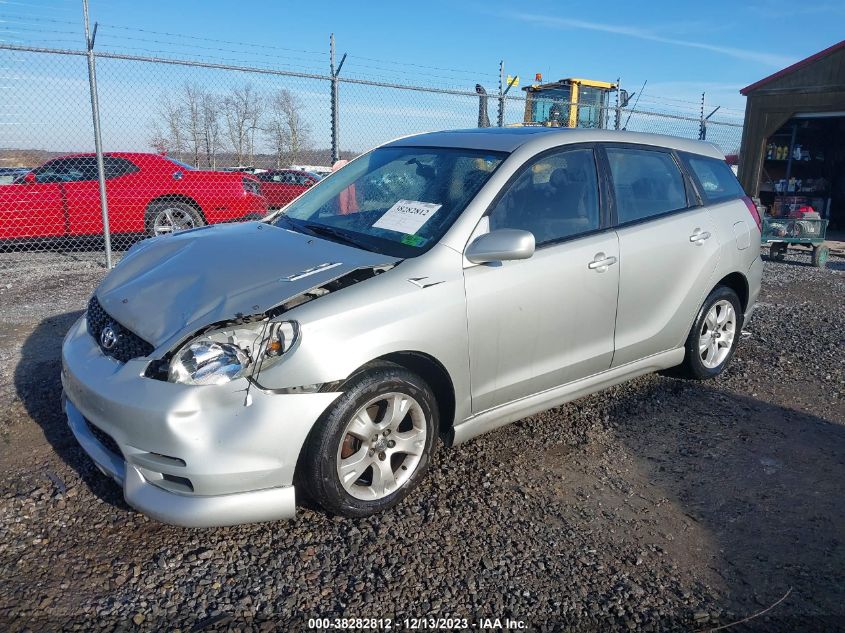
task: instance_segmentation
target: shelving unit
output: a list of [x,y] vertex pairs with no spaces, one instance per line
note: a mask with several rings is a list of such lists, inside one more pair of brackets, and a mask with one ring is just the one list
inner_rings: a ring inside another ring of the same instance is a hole
[[[830,202],[830,182],[824,178],[827,143],[824,134],[824,126],[808,120],[793,120],[768,139],[763,167],[763,182],[760,188],[761,201],[773,216],[785,215],[802,206],[810,206],[823,217],[828,213]],[[801,157],[796,159],[796,148]],[[778,154],[785,157],[777,158]]]

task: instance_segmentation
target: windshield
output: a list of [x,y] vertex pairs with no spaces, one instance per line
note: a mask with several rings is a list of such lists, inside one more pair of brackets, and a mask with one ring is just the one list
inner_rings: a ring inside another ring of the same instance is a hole
[[404,258],[416,256],[426,251],[438,241],[504,159],[504,154],[463,149],[388,147],[377,149],[353,161],[292,202],[274,222],[277,226],[289,226],[372,251]]

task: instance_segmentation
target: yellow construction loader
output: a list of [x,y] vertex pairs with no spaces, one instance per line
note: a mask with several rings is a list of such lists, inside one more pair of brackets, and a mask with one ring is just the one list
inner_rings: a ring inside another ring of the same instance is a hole
[[[568,78],[549,83],[542,83],[542,75],[537,74],[535,78],[537,83],[522,88],[526,94],[524,117],[524,125],[540,125],[554,127],[563,127],[598,128],[613,127],[615,114],[610,108],[609,96],[618,89],[618,85],[613,83],[577,78]],[[619,96],[619,106],[624,107],[631,98],[623,89]]]

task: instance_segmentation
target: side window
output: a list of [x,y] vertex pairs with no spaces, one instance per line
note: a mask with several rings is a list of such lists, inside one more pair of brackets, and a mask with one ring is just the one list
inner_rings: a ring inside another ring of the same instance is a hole
[[67,167],[62,179],[65,182],[76,182],[97,180],[96,157],[82,156],[67,159]]
[[33,172],[38,183],[53,183],[62,182],[67,170],[67,161],[63,159],[55,159],[47,162],[34,170]]
[[692,155],[684,155],[684,161],[695,179],[700,191],[706,202],[711,203],[742,197],[746,195],[742,187],[731,169],[726,162],[714,158]]
[[104,168],[106,180],[139,171],[139,168],[127,159],[118,157],[106,156],[104,159]]
[[550,243],[597,229],[601,226],[598,197],[598,182],[594,155],[592,149],[574,149],[560,151],[537,158],[524,167],[521,174],[494,206],[489,215],[491,230],[505,228],[520,229],[532,232],[538,245]]
[[687,207],[686,192],[683,177],[671,154],[664,151],[621,148],[606,148],[615,194],[618,223],[622,224],[655,216]]

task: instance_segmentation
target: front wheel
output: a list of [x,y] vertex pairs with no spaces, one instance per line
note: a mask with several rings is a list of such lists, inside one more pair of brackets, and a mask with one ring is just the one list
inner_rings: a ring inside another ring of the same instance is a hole
[[684,361],[678,369],[680,374],[684,377],[701,380],[712,378],[721,374],[734,354],[739,339],[742,322],[742,315],[739,298],[733,290],[724,286],[718,286],[708,295],[697,316],[686,341],[685,348],[686,352]]
[[416,486],[423,476],[435,447],[438,425],[437,405],[429,387],[420,377],[397,365],[386,364],[360,372],[344,386],[344,392],[327,410],[310,434],[300,465],[301,479],[310,497],[332,514],[354,517],[368,516],[396,505]]

